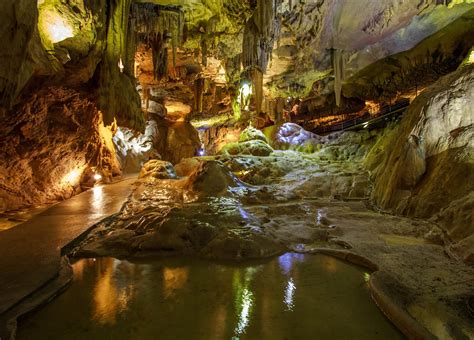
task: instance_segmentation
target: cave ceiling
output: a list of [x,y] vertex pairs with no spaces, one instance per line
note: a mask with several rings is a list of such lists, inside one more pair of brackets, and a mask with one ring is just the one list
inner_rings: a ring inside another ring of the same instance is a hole
[[[265,91],[272,96],[307,95],[314,82],[331,75],[332,67],[331,53],[334,49],[343,51],[346,60],[345,73],[349,77],[369,65],[388,56],[411,49],[421,41],[449,24],[465,13],[473,8],[473,0],[356,0],[277,0],[276,14],[280,21],[281,28],[273,47],[269,64],[264,76]],[[257,0],[140,0],[140,2],[151,2],[161,5],[180,6],[184,11],[188,36],[184,48],[199,48],[203,33],[213,40],[207,54],[222,61],[235,57],[242,51],[242,37],[245,25],[257,7]]]

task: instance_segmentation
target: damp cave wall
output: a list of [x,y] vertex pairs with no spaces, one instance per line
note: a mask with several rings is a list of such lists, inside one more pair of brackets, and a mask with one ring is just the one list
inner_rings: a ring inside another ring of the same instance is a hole
[[[2,42],[0,49],[0,211],[13,209],[65,199],[82,191],[81,182],[91,168],[97,168],[107,180],[121,172],[111,140],[115,124],[139,130],[144,129],[144,119],[133,75],[133,67],[129,67],[134,48],[127,29],[128,15],[131,0],[68,1],[64,0],[2,0],[0,4],[0,35]],[[49,41],[45,25],[52,24],[61,17],[60,23],[68,26],[73,34],[58,42]],[[125,66],[122,73],[117,65],[121,58]]]

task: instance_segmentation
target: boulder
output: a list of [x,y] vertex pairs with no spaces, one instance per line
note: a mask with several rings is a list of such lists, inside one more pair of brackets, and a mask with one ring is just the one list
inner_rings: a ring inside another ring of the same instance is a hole
[[273,148],[265,142],[258,140],[250,140],[250,141],[234,143],[230,143],[224,146],[220,152],[220,154],[227,155],[244,155],[265,156],[269,156],[273,152]]
[[255,140],[259,140],[268,143],[268,141],[266,137],[263,132],[251,126],[250,126],[245,129],[245,130],[241,132],[239,140],[239,142],[245,142]]
[[241,185],[241,183],[224,164],[218,161],[207,161],[200,164],[189,177],[188,184],[188,189],[192,190],[202,197],[213,196],[219,196],[227,194],[229,192],[228,188],[237,187]]
[[151,160],[144,165],[139,175],[139,179],[146,179],[150,178],[159,179],[176,179],[177,176],[172,164],[168,162],[159,160]]

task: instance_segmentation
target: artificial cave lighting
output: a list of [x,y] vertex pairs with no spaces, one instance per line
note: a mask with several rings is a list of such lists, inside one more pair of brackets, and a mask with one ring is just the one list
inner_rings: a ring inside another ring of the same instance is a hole
[[74,31],[73,29],[61,15],[56,12],[52,11],[48,11],[42,14],[43,31],[52,43],[57,43],[74,36]]
[[118,67],[121,73],[123,73],[124,68],[124,64],[123,63],[122,58],[119,58],[118,65]]
[[247,82],[243,82],[240,88],[239,95],[237,99],[241,107],[243,106],[244,110],[249,110],[250,102],[250,98],[253,92],[251,84]]
[[[0,59],[0,339],[25,339],[48,338],[147,338],[180,339],[212,337],[218,339],[390,339],[413,338],[474,339],[474,230],[471,226],[474,197],[473,152],[474,119],[472,100],[474,84],[474,0],[116,0],[110,1],[0,0],[0,32],[3,36]],[[39,302],[38,311],[10,321],[14,311]]]
[[468,60],[467,63],[470,64],[474,64],[474,49],[472,49],[469,54]]
[[247,97],[251,95],[252,93],[252,89],[250,84],[248,83],[243,83],[241,87],[241,92],[242,96]]
[[74,185],[78,183],[80,179],[82,172],[80,169],[73,169],[65,175],[62,179],[62,184],[69,185]]
[[198,149],[197,154],[197,155],[201,157],[206,155],[205,148],[206,147],[202,146]]

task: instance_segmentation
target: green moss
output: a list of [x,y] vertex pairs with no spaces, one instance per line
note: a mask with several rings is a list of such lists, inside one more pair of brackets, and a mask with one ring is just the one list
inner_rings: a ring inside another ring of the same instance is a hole
[[233,98],[232,101],[232,108],[235,120],[239,120],[241,117],[241,110],[240,105],[237,99],[238,98]]

